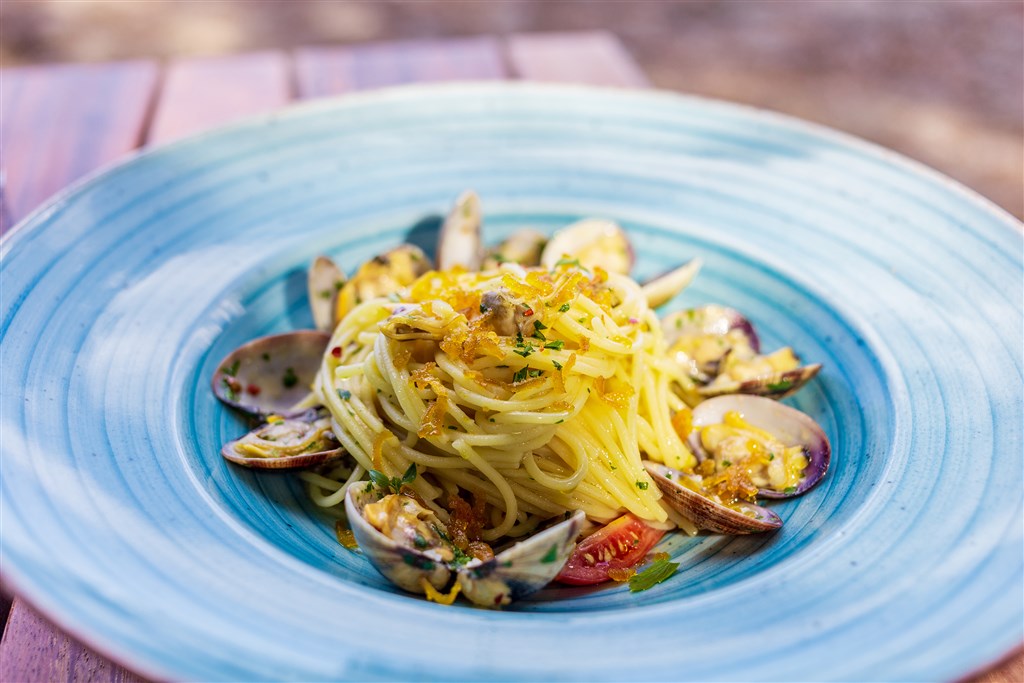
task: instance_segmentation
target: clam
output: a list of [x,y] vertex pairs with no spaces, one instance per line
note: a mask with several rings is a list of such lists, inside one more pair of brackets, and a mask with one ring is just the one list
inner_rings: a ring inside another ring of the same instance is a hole
[[436,255],[437,267],[441,270],[446,270],[456,266],[460,266],[470,271],[479,270],[483,259],[483,251],[481,238],[482,216],[481,203],[475,191],[467,190],[460,195],[443,223],[438,240]]
[[606,219],[588,218],[579,221],[555,233],[542,251],[540,262],[545,269],[552,269],[560,262],[567,259],[588,268],[600,267],[611,273],[629,274],[634,261],[634,251],[625,233],[617,223]]
[[330,417],[326,412],[310,409],[304,413],[287,418],[271,418],[269,422],[258,427],[239,439],[226,443],[221,451],[223,457],[240,465],[261,469],[288,469],[313,467],[344,456],[346,452],[337,441],[331,429]]
[[288,415],[295,412],[295,406],[308,395],[330,337],[326,332],[302,330],[259,338],[236,348],[221,361],[212,379],[213,393],[223,402],[242,411],[257,416],[276,415]]
[[371,299],[389,296],[410,285],[420,276],[432,269],[431,261],[421,249],[411,244],[404,244],[364,263],[350,280],[344,284],[339,293],[335,311],[335,319],[340,320],[358,305]]
[[642,290],[647,300],[649,308],[656,308],[668,302],[686,288],[698,274],[703,264],[702,259],[694,258],[686,263],[648,280],[642,286]]
[[336,321],[335,317],[336,305],[339,292],[346,282],[346,278],[344,274],[334,261],[325,256],[318,256],[313,262],[310,267],[307,280],[309,301],[315,328],[321,331],[329,331],[334,328]]
[[524,597],[544,587],[557,575],[575,547],[575,539],[583,526],[584,514],[578,511],[563,521],[510,547],[489,559],[468,558],[450,543],[444,526],[434,513],[409,496],[385,492],[369,483],[350,487],[346,494],[346,513],[355,538],[371,564],[391,582],[410,593],[427,593],[426,583],[439,592],[449,590],[456,582],[469,600],[483,607],[499,607]]
[[698,529],[731,535],[757,533],[776,530],[782,527],[782,520],[771,510],[746,501],[741,501],[731,506],[721,504],[702,494],[697,478],[659,463],[644,461],[644,467],[658,485],[670,505],[693,522]]
[[778,402],[764,397],[743,395],[730,395],[712,398],[702,402],[692,412],[692,431],[689,438],[689,445],[700,460],[710,457],[701,434],[704,428],[725,423],[729,413],[737,413],[744,422],[754,428],[767,432],[779,442],[789,448],[801,447],[806,463],[797,483],[784,487],[762,486],[757,495],[768,498],[786,498],[801,495],[822,480],[829,468],[831,451],[827,436],[819,425],[807,414]]
[[[423,578],[436,590],[445,590],[451,582],[453,572],[451,565],[456,555],[442,534],[443,525],[433,512],[419,505],[414,498],[393,494],[385,497],[368,481],[365,486],[357,483],[347,489],[345,503],[346,514],[354,536],[359,546],[374,567],[392,583],[409,592],[424,593]],[[386,534],[365,518],[368,506],[372,517],[377,521],[389,511],[373,508],[389,501],[393,509],[393,515],[397,523],[391,523]]]
[[484,270],[496,268],[502,263],[509,262],[517,263],[525,267],[539,266],[542,251],[547,241],[547,236],[536,230],[526,228],[516,231],[497,247],[489,252],[481,265]]
[[674,312],[662,318],[662,327],[668,347],[675,346],[681,339],[697,337],[731,337],[729,344],[744,343],[756,353],[760,351],[760,343],[753,326],[747,318],[734,309],[713,304]]
[[734,394],[745,394],[779,400],[793,394],[801,388],[821,370],[821,364],[812,364],[805,366],[800,366],[790,370],[772,372],[741,380],[730,379],[728,375],[722,374],[717,377],[709,384],[697,389],[698,394],[707,397],[713,397]]
[[800,360],[788,346],[769,354],[760,354],[760,342],[753,326],[747,318],[733,309],[716,305],[706,306],[675,312],[662,319],[662,328],[667,342],[676,359],[689,367],[690,375],[698,383],[697,394],[704,397],[732,394],[748,394],[780,399],[793,394],[817,374],[821,368],[820,364],[801,366]]
[[464,595],[477,605],[491,607],[504,605],[523,598],[539,590],[552,581],[568,560],[576,546],[575,540],[582,529],[586,518],[582,511],[577,511],[565,520],[515,544],[488,560],[474,559],[459,570],[458,577]]

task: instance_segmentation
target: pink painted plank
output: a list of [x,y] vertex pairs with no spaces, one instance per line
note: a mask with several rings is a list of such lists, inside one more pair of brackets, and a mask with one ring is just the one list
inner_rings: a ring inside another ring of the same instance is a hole
[[580,83],[584,84],[629,87],[649,87],[649,81],[618,39],[613,34],[601,31],[580,33],[544,33],[511,35],[507,40],[506,46],[509,64],[515,77],[526,80]]
[[[0,233],[29,212],[47,197],[86,174],[136,148],[143,137],[148,114],[158,81],[158,66],[150,61],[95,65],[34,66],[0,71],[0,135],[3,188],[0,207]],[[67,680],[95,680],[128,681],[136,679],[44,621],[21,600],[16,598],[9,612],[0,649],[0,681]]]
[[139,146],[158,77],[156,63],[139,61],[97,65],[36,66],[5,69],[0,72],[0,139],[2,146],[3,200],[12,221],[20,220],[44,199],[85,174]]
[[146,142],[150,144],[163,143],[246,116],[268,112],[285,105],[291,100],[289,79],[290,64],[287,56],[279,51],[220,57],[180,59],[171,63],[166,68],[163,86]]
[[[20,608],[15,609],[12,613],[0,647],[0,681],[8,682],[49,681],[106,681],[112,683],[143,683],[140,678],[81,645],[64,634],[30,608],[19,602]],[[14,639],[19,641],[15,646]]]
[[499,41],[491,36],[440,41],[414,41],[379,43],[340,47],[311,47],[297,50],[295,56],[298,97],[305,98],[329,96],[357,90],[411,83],[462,80],[503,79],[508,77]]

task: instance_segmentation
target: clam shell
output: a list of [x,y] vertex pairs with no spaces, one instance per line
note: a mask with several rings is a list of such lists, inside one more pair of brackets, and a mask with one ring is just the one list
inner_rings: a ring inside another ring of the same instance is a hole
[[418,246],[406,243],[373,258],[361,265],[353,277],[342,288],[337,298],[335,319],[339,321],[359,304],[374,298],[386,297],[410,285],[420,276],[432,269],[432,262]]
[[438,270],[446,270],[460,265],[470,271],[479,270],[483,259],[483,252],[481,232],[482,224],[482,212],[480,199],[475,192],[467,190],[456,199],[453,207],[443,223],[438,240],[436,256]]
[[227,442],[220,452],[224,458],[240,465],[256,469],[289,469],[310,468],[345,456],[346,452],[333,438],[329,442],[336,447],[309,453],[301,453],[276,457],[261,457],[243,453],[238,448],[243,442],[260,446],[269,449],[279,446],[282,442],[278,439],[272,441],[261,438],[263,434],[271,432],[291,431],[300,443],[311,434],[311,430],[320,429],[312,423],[318,419],[316,410],[310,410],[305,413],[274,425],[268,424],[261,425],[240,439]]
[[575,540],[581,531],[586,518],[582,511],[577,511],[567,519],[516,544],[487,561],[474,560],[457,571],[457,579],[461,585],[463,594],[475,604],[486,607],[498,607],[523,598],[539,590],[552,581],[566,563],[576,546]]
[[723,336],[732,330],[737,329],[746,337],[749,345],[755,353],[760,353],[760,342],[752,324],[747,318],[734,309],[714,304],[702,306],[671,313],[661,319],[663,333],[669,348],[685,335],[710,335]]
[[212,378],[212,391],[222,402],[252,415],[261,416],[276,414],[287,416],[295,413],[294,406],[308,395],[330,338],[326,332],[303,330],[263,337],[249,342],[235,349],[222,360]]
[[543,250],[541,257],[541,264],[544,268],[551,269],[563,258],[578,259],[582,266],[591,268],[599,266],[609,272],[628,274],[634,262],[634,251],[625,233],[617,223],[606,219],[588,218],[577,222],[555,233]]
[[496,248],[490,251],[482,265],[483,269],[493,269],[505,262],[513,262],[526,267],[539,265],[542,251],[548,239],[546,235],[536,230],[530,229],[521,229],[511,235]]
[[750,424],[769,432],[788,446],[802,445],[808,460],[801,482],[793,491],[787,493],[766,489],[759,490],[759,495],[768,498],[780,499],[801,495],[822,480],[830,464],[831,449],[827,436],[819,425],[811,417],[800,411],[768,398],[737,394],[732,394],[708,399],[693,409],[692,420],[694,430],[689,439],[690,446],[700,456],[707,457],[700,440],[699,427],[722,423],[727,412],[736,411]]
[[682,265],[651,278],[642,285],[642,290],[647,300],[649,308],[656,308],[668,302],[686,288],[692,282],[699,272],[703,264],[702,258],[695,258]]
[[318,256],[311,265],[307,277],[308,296],[314,324],[317,330],[324,331],[333,330],[336,322],[335,315],[338,293],[346,281],[345,275],[333,260],[325,256]]
[[448,564],[415,549],[401,544],[385,535],[365,520],[362,510],[367,504],[378,500],[376,489],[366,490],[366,486],[358,483],[347,489],[345,503],[346,515],[357,543],[375,569],[391,582],[408,592],[422,594],[424,590],[420,579],[425,578],[436,590],[445,590],[452,580],[452,572]]
[[699,394],[706,397],[712,397],[736,394],[743,394],[779,400],[795,393],[820,372],[821,364],[812,364],[791,370],[757,377],[753,379],[705,386],[697,389]]
[[730,535],[758,533],[777,530],[782,527],[782,520],[772,511],[752,503],[742,502],[737,505],[743,512],[719,504],[679,483],[681,479],[690,476],[664,465],[644,460],[644,467],[659,487],[670,505],[693,522],[700,529]]

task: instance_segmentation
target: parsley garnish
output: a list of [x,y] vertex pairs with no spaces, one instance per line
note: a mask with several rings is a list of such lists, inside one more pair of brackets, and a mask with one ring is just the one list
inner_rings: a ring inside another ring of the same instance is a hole
[[222,368],[222,372],[226,375],[233,377],[235,377],[239,369],[240,365],[240,359],[236,359],[232,365],[224,368]]
[[557,341],[552,341],[545,344],[544,347],[546,349],[561,350],[564,346],[564,341],[560,340],[555,340]]
[[383,492],[387,492],[398,493],[403,485],[409,484],[414,481],[417,475],[417,469],[414,462],[401,477],[390,478],[382,472],[371,469],[368,474],[371,483]]
[[773,392],[780,392],[785,391],[792,387],[793,383],[791,380],[786,379],[781,381],[777,383],[769,383],[767,386],[768,391]]
[[647,482],[640,481],[636,481],[635,484],[638,489],[643,490],[647,490],[649,487],[649,483]]
[[789,486],[783,489],[783,493],[788,493],[786,494],[795,493],[797,489],[797,487],[796,486]]
[[570,304],[567,302],[560,306],[558,310],[561,312],[567,312],[570,308]]
[[542,322],[540,320],[536,320],[534,323],[535,330],[539,330],[548,329],[548,326],[547,326]]
[[676,573],[679,567],[679,563],[671,562],[666,559],[658,559],[646,569],[630,578],[629,581],[630,592],[639,592],[650,588],[664,581]]
[[347,401],[351,399],[352,393],[348,390],[344,390],[338,389],[337,394],[341,399]]
[[298,378],[293,368],[291,367],[287,367],[282,378],[282,381],[285,388],[291,388],[295,386],[298,382]]
[[515,372],[513,376],[513,382],[518,383],[523,381],[527,378],[527,374],[529,370],[529,366],[527,366]]
[[520,344],[517,348],[513,349],[513,352],[525,358],[532,354],[535,350],[532,344]]
[[563,367],[558,361],[552,360],[552,363],[555,368],[560,371]]
[[541,563],[549,564],[556,561],[558,555],[558,551],[557,544],[553,544],[549,549],[545,555],[540,559]]

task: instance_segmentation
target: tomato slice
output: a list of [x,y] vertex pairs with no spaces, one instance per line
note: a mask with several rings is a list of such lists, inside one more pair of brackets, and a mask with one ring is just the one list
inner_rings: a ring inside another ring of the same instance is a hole
[[650,526],[632,514],[625,514],[581,541],[555,580],[565,584],[578,585],[593,585],[609,580],[608,571],[612,569],[624,569],[636,566],[644,560],[647,554],[662,537],[665,532]]

